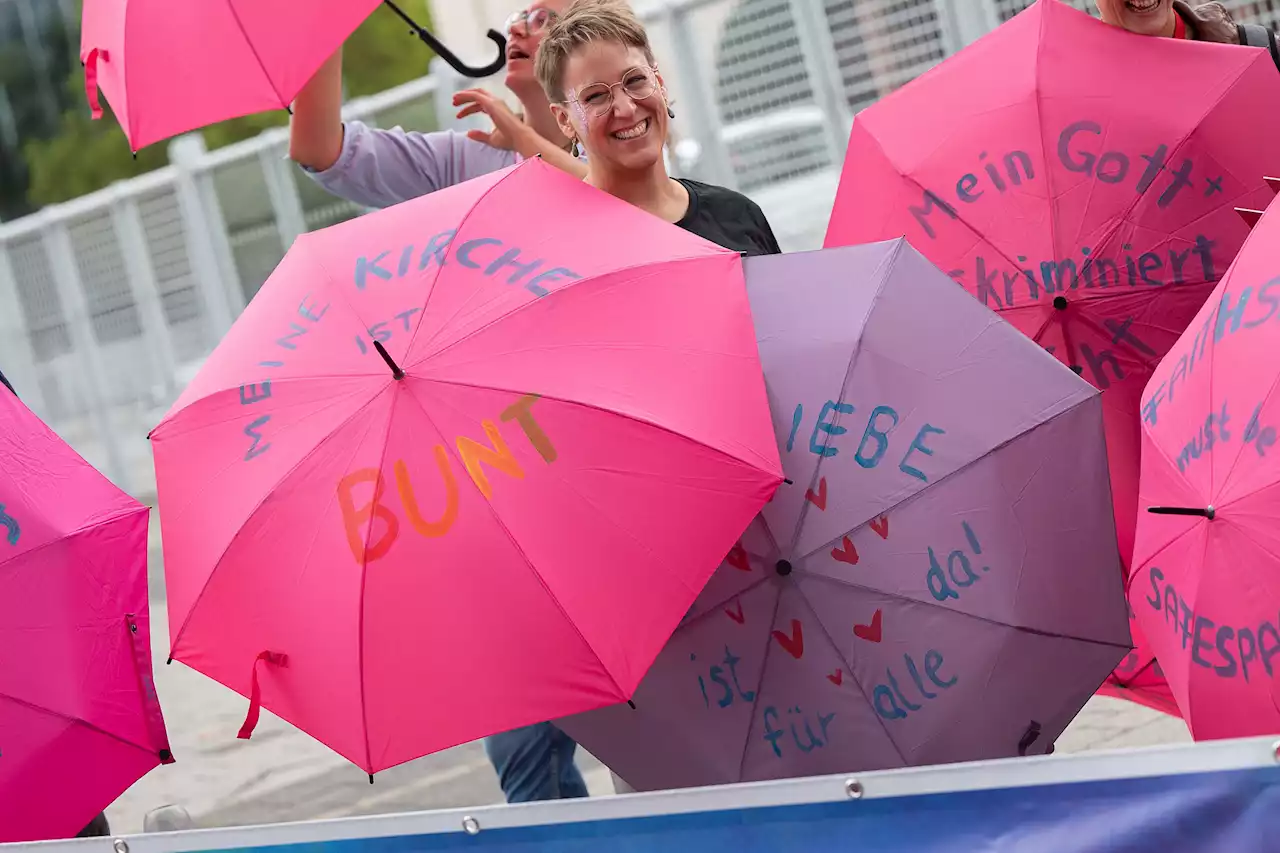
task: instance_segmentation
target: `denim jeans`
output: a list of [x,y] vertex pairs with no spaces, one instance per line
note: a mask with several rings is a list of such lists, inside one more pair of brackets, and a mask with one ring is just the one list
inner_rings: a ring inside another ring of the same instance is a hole
[[549,722],[524,727],[486,738],[485,743],[486,752],[499,778],[499,782],[508,803],[588,797],[588,792],[585,781],[574,761],[576,742]]

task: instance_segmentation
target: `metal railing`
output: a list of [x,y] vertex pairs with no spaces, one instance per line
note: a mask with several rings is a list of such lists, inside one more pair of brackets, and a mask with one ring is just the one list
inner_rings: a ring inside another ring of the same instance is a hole
[[[37,414],[124,490],[146,498],[155,490],[146,436],[271,273],[297,235],[362,214],[360,207],[326,194],[287,160],[287,129],[277,129],[210,153],[197,134],[172,141],[169,166],[0,227],[0,367]],[[637,0],[677,106],[672,162],[676,173],[738,188],[762,204],[785,250],[811,249],[821,244],[853,114],[1021,10],[1025,0]],[[451,93],[468,84],[437,59],[429,76],[344,106],[344,116],[379,126],[427,131],[464,125],[452,119]],[[1280,0],[1228,3],[1241,19],[1273,23],[1280,17]],[[1093,0],[1072,0],[1083,9]]]

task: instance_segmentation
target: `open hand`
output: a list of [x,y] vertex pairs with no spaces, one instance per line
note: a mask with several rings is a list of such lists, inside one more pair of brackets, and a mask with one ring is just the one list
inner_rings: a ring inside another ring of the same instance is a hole
[[453,105],[462,107],[456,115],[460,119],[482,112],[488,116],[494,125],[493,131],[471,130],[467,133],[468,138],[500,149],[516,150],[518,136],[529,129],[522,118],[512,111],[502,100],[486,90],[475,88],[460,91],[453,96]]

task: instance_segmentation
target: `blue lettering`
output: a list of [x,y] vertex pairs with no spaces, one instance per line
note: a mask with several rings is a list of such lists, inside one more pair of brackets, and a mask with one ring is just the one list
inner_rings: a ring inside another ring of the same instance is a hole
[[354,277],[356,289],[362,290],[366,287],[368,276],[372,274],[379,278],[389,281],[392,277],[392,273],[380,266],[381,262],[390,252],[384,251],[371,261],[363,256],[357,258]]
[[21,529],[18,520],[6,512],[4,504],[0,504],[0,523],[6,530],[6,539],[10,545],[16,547],[20,539]]
[[252,384],[244,385],[239,387],[241,405],[248,405],[271,397],[271,381],[267,380],[260,384]]
[[793,413],[793,420],[786,447],[787,453],[793,450],[795,438],[803,417],[803,404],[797,404]]
[[[855,460],[862,468],[867,469],[876,467],[886,452],[888,445],[888,435],[899,422],[899,416],[893,408],[881,405],[876,407],[871,414],[863,436],[855,455]],[[882,415],[888,415],[892,420],[892,424],[886,429],[882,430],[877,427],[877,419]],[[864,451],[869,440],[874,440],[877,446],[874,454],[870,457],[864,456]]]
[[326,303],[317,313],[315,300],[308,304],[307,300],[309,295],[304,297],[298,307],[297,314],[313,323],[318,323],[323,317],[329,308],[329,303]]
[[838,454],[838,449],[824,444],[819,444],[819,433],[825,433],[831,437],[835,437],[847,433],[847,428],[827,422],[827,417],[833,413],[846,415],[853,414],[855,410],[853,405],[828,401],[823,404],[810,441],[810,452],[823,457],[832,457]]
[[505,266],[510,266],[514,271],[507,280],[507,284],[516,284],[521,278],[535,270],[545,262],[541,259],[523,263],[517,261],[522,251],[517,248],[511,248],[486,268],[485,274],[490,276],[494,275]]
[[[942,653],[935,649],[928,649],[923,656],[923,668],[918,665],[911,654],[903,654],[904,666],[910,676],[920,697],[926,702],[937,699],[942,691],[948,690],[958,682],[958,676],[942,677],[939,671],[944,661]],[[884,720],[906,719],[912,712],[920,711],[925,705],[911,702],[902,691],[891,669],[886,669],[887,684],[879,684],[873,690],[873,704],[877,712]],[[929,681],[938,692],[925,688],[925,678]],[[924,678],[919,674],[922,668],[924,673]]]
[[1212,668],[1212,664],[1201,656],[1200,649],[1212,649],[1213,647],[1201,633],[1206,629],[1212,632],[1215,626],[1213,622],[1206,617],[1197,615],[1195,619],[1194,638],[1191,655],[1193,663],[1204,668]]
[[562,279],[581,279],[580,275],[564,267],[556,267],[542,272],[525,284],[525,288],[540,298],[547,295],[549,291],[542,285],[543,281],[550,282]]
[[249,461],[267,451],[271,446],[270,442],[262,444],[263,435],[260,431],[271,419],[271,415],[265,415],[258,418],[244,428],[244,434],[253,439],[253,443],[244,456],[244,461]]
[[899,465],[900,470],[924,482],[928,482],[926,475],[916,467],[908,465],[908,460],[913,452],[919,452],[931,457],[935,452],[923,443],[929,433],[944,435],[946,431],[926,423],[920,430]]
[[448,230],[433,236],[421,255],[418,267],[419,271],[426,270],[434,257],[438,268],[444,268],[447,250],[456,234],[456,230]]
[[1235,659],[1232,655],[1229,643],[1235,632],[1230,626],[1219,626],[1216,637],[1216,648],[1220,656],[1227,663],[1214,667],[1215,672],[1219,677],[1230,678],[1236,674],[1237,666]]
[[1230,333],[1235,334],[1239,329],[1246,305],[1253,289],[1247,286],[1241,293],[1239,299],[1234,308],[1231,307],[1231,296],[1230,292],[1224,292],[1219,304],[1213,338],[1214,343],[1218,344],[1228,331],[1228,323]]
[[309,329],[295,322],[291,322],[290,327],[293,331],[276,340],[277,345],[290,350],[297,350],[297,345],[292,342],[292,339],[306,334]]

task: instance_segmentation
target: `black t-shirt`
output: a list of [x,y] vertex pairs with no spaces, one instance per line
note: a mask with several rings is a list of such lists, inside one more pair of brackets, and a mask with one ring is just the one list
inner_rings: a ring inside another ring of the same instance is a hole
[[689,208],[676,225],[725,248],[751,256],[782,253],[762,209],[746,196],[726,188],[687,179],[678,178],[689,194]]

